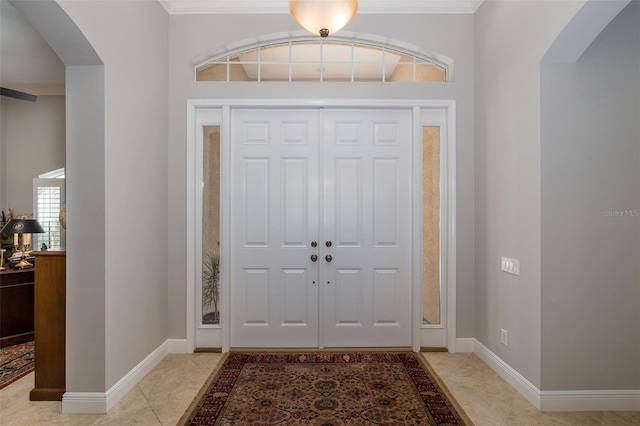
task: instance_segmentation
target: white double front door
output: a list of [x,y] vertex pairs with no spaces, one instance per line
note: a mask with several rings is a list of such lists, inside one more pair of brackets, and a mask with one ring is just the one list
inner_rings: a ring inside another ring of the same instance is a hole
[[313,109],[233,109],[231,119],[231,200],[230,347],[379,347],[410,346],[412,314],[411,251],[411,110]]

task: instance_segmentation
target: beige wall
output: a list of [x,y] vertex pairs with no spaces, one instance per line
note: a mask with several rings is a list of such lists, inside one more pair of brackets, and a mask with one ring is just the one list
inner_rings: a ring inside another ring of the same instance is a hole
[[46,172],[65,167],[65,96],[39,96],[36,102],[30,102],[2,97],[0,103],[2,121],[0,137],[1,150],[3,154],[0,173],[1,184],[0,190],[4,189],[4,194],[0,195],[0,199],[5,201],[0,208],[6,212],[9,207],[16,213],[20,212],[29,215],[33,214],[33,179]]

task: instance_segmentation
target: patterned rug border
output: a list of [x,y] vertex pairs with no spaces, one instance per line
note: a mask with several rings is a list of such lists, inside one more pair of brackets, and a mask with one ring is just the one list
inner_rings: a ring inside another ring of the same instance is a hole
[[461,405],[453,395],[442,379],[428,362],[426,358],[423,353],[417,353],[418,357],[420,360],[423,366],[433,380],[449,401],[454,407],[460,416],[467,425],[472,426],[475,425],[468,416],[465,411]]
[[27,363],[17,370],[22,370],[25,366],[27,369],[19,372],[14,376],[3,382],[0,382],[0,389],[4,389],[4,388],[26,376],[34,371],[35,367],[33,359],[34,347],[34,341],[27,342],[1,348],[0,349],[0,379],[5,379],[5,375],[10,375],[6,373],[11,373],[11,369],[7,366],[16,361],[22,359],[27,355],[31,354]]
[[21,379],[31,373],[35,371],[35,368],[32,367],[15,377],[11,379],[4,383],[0,384],[0,390]]
[[208,391],[213,382],[218,378],[219,374],[227,361],[230,355],[239,354],[250,354],[263,356],[268,355],[273,355],[280,356],[288,354],[292,355],[299,354],[329,355],[330,354],[360,354],[383,353],[393,354],[404,353],[415,355],[426,372],[428,376],[436,385],[456,411],[458,415],[465,425],[473,426],[474,424],[470,419],[461,405],[453,395],[440,377],[430,365],[422,353],[409,351],[390,351],[354,350],[344,351],[340,350],[327,352],[327,351],[298,350],[294,351],[270,350],[261,351],[257,350],[248,351],[240,350],[233,350],[224,354],[215,368],[204,383],[199,391],[177,424],[180,426],[189,426],[196,409]]
[[177,424],[178,425],[188,425],[190,420],[191,415],[195,410],[204,396],[215,379],[217,378],[218,374],[226,362],[228,358],[233,352],[224,353],[222,357],[215,368],[205,382]]

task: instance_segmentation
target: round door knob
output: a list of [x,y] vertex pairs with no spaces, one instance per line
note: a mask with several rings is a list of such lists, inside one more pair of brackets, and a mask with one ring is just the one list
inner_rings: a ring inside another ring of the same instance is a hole
[[327,255],[326,254],[325,259],[327,262],[331,262],[332,261],[332,257],[331,255]]
[[311,260],[312,262],[316,262],[318,258],[319,257],[315,254],[311,255]]
[[313,247],[313,248],[317,247],[317,243],[318,244],[316,241],[312,241],[311,243],[311,247]]
[[326,247],[330,248],[332,246],[332,242],[330,241],[326,241]]

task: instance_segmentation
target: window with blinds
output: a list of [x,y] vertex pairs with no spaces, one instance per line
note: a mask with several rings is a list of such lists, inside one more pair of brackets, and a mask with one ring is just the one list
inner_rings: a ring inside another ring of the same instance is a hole
[[65,232],[60,224],[59,217],[60,212],[65,203],[65,179],[41,178],[36,178],[34,181],[34,215],[46,233],[33,235],[33,250],[41,250],[43,242],[48,248],[57,249],[65,247]]

